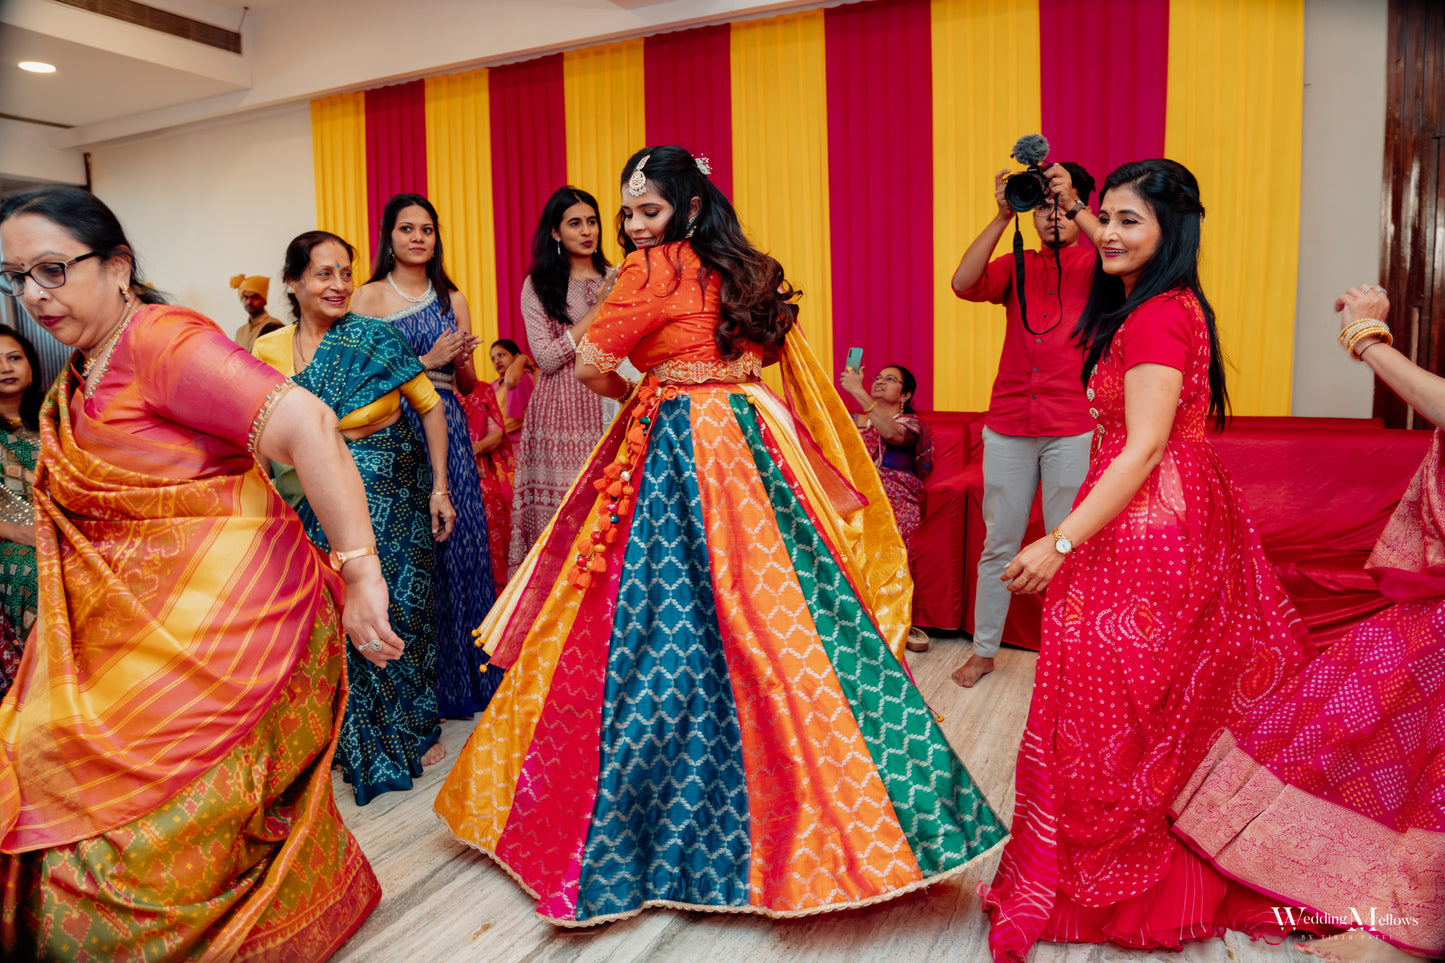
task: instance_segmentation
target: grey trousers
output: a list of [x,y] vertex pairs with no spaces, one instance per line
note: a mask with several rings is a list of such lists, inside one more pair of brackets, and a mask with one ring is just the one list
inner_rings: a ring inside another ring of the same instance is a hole
[[975,601],[974,654],[991,659],[998,652],[1012,594],[1001,579],[1008,562],[1019,552],[1036,492],[1042,487],[1042,508],[1047,531],[1059,526],[1068,515],[1087,472],[1092,432],[1071,436],[1032,437],[1005,435],[983,428],[984,445],[982,510],[986,527],[985,542],[979,562]]

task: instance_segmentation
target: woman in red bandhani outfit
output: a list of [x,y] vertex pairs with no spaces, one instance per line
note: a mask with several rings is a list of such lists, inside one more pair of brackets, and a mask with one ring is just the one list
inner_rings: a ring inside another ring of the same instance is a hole
[[[41,612],[14,685],[0,707],[0,947],[8,960],[323,960],[361,924],[381,896],[376,878],[334,806],[330,769],[346,697],[343,650],[347,638],[375,664],[400,656],[360,479],[327,406],[239,348],[210,321],[187,309],[167,306],[137,277],[133,252],[111,210],[81,188],[48,187],[7,198],[0,207],[1,285],[54,337],[78,350],[41,409],[41,450],[34,486]],[[258,457],[293,464],[334,547],[335,575],[258,467]]]
[[[1204,433],[1209,414],[1222,424],[1227,401],[1213,315],[1199,285],[1197,266],[1203,208],[1196,179],[1182,165],[1163,159],[1124,164],[1105,181],[1099,216],[1079,214],[1101,255],[1080,328],[1096,431],[1089,473],[1072,512],[1054,532],[1024,548],[1005,568],[1012,591],[1048,593],[1035,687],[1017,763],[1013,834],[991,887],[984,887],[984,908],[992,914],[990,944],[995,960],[1022,960],[1036,941],[1109,942],[1134,948],[1178,947],[1182,940],[1215,936],[1228,927],[1228,882],[1170,833],[1169,806],[1219,734],[1296,673],[1307,657],[1308,640],[1240,503],[1239,493]],[[1061,209],[1071,209],[1077,200],[1066,171],[1056,165],[1049,170]]]
[[[1433,445],[1367,562],[1382,594],[1398,604],[1360,624],[1248,717],[1222,734],[1175,803],[1175,831],[1225,873],[1256,891],[1271,905],[1259,928],[1280,935],[1303,919],[1336,921],[1352,930],[1300,948],[1333,960],[1398,961],[1445,956],[1445,464],[1441,430],[1437,427]],[[1436,425],[1445,425],[1445,380],[1420,368],[1391,346],[1385,320],[1389,305],[1383,289],[1369,284],[1346,291],[1336,302],[1349,348],[1408,404]]]

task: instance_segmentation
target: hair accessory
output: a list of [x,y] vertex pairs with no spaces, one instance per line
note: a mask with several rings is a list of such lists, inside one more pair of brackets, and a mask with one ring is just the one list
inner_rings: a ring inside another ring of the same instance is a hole
[[647,190],[647,179],[643,172],[643,168],[650,156],[650,154],[643,156],[638,162],[628,182],[627,187],[630,194],[635,197],[644,194]]
[[710,176],[712,172],[710,161],[706,156],[696,156],[695,161],[697,167],[702,174],[706,176]]

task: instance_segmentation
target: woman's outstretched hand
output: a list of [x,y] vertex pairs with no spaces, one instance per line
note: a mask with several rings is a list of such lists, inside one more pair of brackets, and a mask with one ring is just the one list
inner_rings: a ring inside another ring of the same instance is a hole
[[1046,536],[1026,546],[1008,563],[1001,580],[1008,583],[1007,587],[1009,591],[1020,594],[1035,594],[1043,592],[1064,563],[1066,556],[1058,551],[1053,536]]
[[374,555],[350,560],[342,567],[342,576],[346,583],[346,599],[342,614],[342,626],[351,644],[370,662],[379,668],[385,668],[386,663],[401,657],[406,646],[391,628],[388,615],[389,597],[378,559]]
[[1360,285],[1345,291],[1335,300],[1335,310],[1340,313],[1341,330],[1345,329],[1356,321],[1368,318],[1385,322],[1389,308],[1389,301],[1384,289],[1375,285]]

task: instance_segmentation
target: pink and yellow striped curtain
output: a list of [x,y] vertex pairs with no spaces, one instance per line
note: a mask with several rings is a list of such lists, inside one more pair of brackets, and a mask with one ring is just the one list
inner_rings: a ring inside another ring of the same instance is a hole
[[[478,332],[524,340],[517,302],[536,219],[548,194],[568,181],[599,197],[610,259],[619,167],[630,153],[646,143],[678,143],[712,160],[714,182],[732,198],[755,244],[779,257],[803,297],[802,327],[824,363],[839,369],[848,347],[863,347],[867,369],[900,362],[920,376],[919,406],[970,411],[986,407],[1002,341],[1002,310],[957,301],[948,282],[963,250],[993,214],[992,178],[1021,134],[1042,131],[1052,143],[1051,159],[1081,162],[1100,181],[1122,161],[1168,155],[1188,165],[1199,178],[1207,211],[1203,282],[1218,315],[1235,407],[1240,414],[1281,414],[1289,411],[1294,317],[1302,111],[1303,0],[1242,4],[1232,0],[872,0],[830,8],[691,29],[312,102],[318,221],[370,251],[370,206],[405,183],[424,183],[443,220],[449,269],[468,296]],[[1126,49],[1101,71],[1097,51]]]

